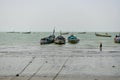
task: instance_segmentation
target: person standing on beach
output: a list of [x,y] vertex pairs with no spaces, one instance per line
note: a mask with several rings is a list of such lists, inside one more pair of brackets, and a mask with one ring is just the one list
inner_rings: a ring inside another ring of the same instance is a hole
[[102,43],[100,43],[100,51],[102,51]]

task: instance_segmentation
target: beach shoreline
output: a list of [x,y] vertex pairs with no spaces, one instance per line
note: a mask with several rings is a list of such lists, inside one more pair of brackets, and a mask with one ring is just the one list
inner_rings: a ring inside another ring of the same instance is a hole
[[[118,80],[120,79],[120,50],[119,50],[115,48],[111,50],[109,48],[103,51],[99,51],[99,49],[85,49],[73,48],[75,49],[70,51],[71,48],[67,48],[63,50],[59,50],[63,48],[61,47],[60,46],[57,50],[53,51],[50,49],[52,48],[47,46],[47,50],[48,49],[46,52],[46,48],[43,48],[39,50],[34,50],[28,51],[27,47],[26,49],[21,51],[21,49],[19,50],[14,50],[8,51],[8,53],[5,52],[1,50],[0,53],[0,76],[0,80]],[[20,75],[17,75],[18,74]],[[54,78],[55,76],[55,79]]]
[[[49,35],[49,33],[38,33],[26,35],[22,34],[17,34],[3,33],[1,34],[0,45],[0,80],[120,80],[120,45],[113,42],[114,34],[116,34],[117,33],[113,33],[111,38],[96,37],[93,33],[87,33],[84,35],[80,35],[76,34],[80,40],[81,41],[77,44],[70,44],[66,42],[66,44],[64,45],[57,45],[53,43],[54,44],[39,45],[39,39],[43,37]],[[99,45],[101,41],[103,45],[102,50],[100,52]],[[69,36],[65,35],[66,39]],[[37,36],[42,35],[39,37]]]

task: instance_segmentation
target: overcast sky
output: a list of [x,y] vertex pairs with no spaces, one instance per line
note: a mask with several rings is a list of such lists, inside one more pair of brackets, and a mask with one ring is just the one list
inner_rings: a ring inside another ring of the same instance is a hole
[[108,31],[115,31],[120,32],[120,0],[0,0],[0,31],[52,31],[55,25],[57,31],[61,31],[59,30],[66,31]]

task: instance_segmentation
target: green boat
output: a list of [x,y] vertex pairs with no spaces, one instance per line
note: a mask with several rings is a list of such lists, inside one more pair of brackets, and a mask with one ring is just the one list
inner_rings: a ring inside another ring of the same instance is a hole
[[75,36],[73,34],[68,37],[68,41],[69,43],[73,43],[74,44],[79,42],[81,40],[79,39]]

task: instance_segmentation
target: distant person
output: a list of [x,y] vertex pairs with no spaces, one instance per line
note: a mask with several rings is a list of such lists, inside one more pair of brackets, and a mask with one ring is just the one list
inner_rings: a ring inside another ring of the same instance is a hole
[[102,51],[102,43],[100,43],[100,51]]

